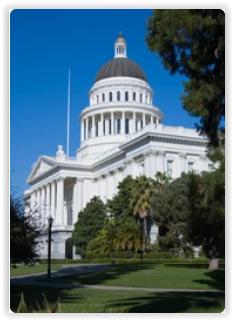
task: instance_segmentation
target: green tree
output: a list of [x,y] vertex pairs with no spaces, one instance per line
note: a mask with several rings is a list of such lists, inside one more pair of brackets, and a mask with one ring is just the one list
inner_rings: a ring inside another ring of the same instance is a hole
[[75,224],[74,229],[72,235],[72,241],[76,248],[76,254],[80,254],[82,258],[85,258],[86,250],[88,243],[96,237],[99,231],[103,228],[104,224],[107,214],[106,207],[99,197],[93,197],[87,204],[85,208],[80,212],[78,216],[78,220]]
[[133,251],[137,252],[137,251],[142,249],[145,245],[141,240],[141,234],[140,227],[138,226],[133,218],[125,218],[121,217],[116,219],[111,219],[107,222],[102,230],[98,234],[96,238],[91,241],[88,245],[87,249],[87,253],[91,255],[100,254],[104,254],[108,255],[111,251]]
[[132,192],[131,202],[131,206],[133,210],[133,214],[137,219],[139,218],[142,222],[143,220],[144,230],[144,235],[146,238],[146,242],[149,243],[149,239],[148,224],[151,209],[150,200],[152,192],[153,180],[144,175],[136,178],[134,181]]
[[180,250],[184,251],[184,254],[190,248],[187,244],[186,229],[187,231],[188,203],[188,175],[183,174],[181,177],[175,180],[169,184],[163,189],[155,189],[153,195],[151,199],[151,205],[152,209],[151,213],[153,221],[157,224],[159,228],[159,232],[158,241],[160,247],[163,251]]
[[169,70],[173,75],[177,72],[189,79],[183,82],[185,94],[181,96],[182,101],[184,108],[191,115],[200,117],[200,123],[196,125],[200,132],[204,132],[208,135],[211,145],[215,147],[219,145],[219,129],[224,133],[223,122],[225,119],[225,15],[222,10],[208,9],[190,9],[182,10],[178,9],[174,10],[167,9],[165,10],[153,10],[153,17],[148,19],[148,33],[146,38],[147,44],[150,50],[157,53],[162,60],[164,67]]
[[125,217],[131,217],[132,215],[132,208],[130,200],[131,200],[132,196],[132,192],[134,184],[134,179],[130,176],[128,176],[122,180],[118,185],[118,193],[113,199],[109,200],[107,204],[108,210],[110,212],[111,216],[115,218]]
[[39,233],[38,227],[30,221],[30,214],[28,217],[24,217],[23,212],[23,206],[20,200],[11,195],[10,200],[10,256],[11,264],[22,263],[28,264],[33,262],[38,257],[37,250],[37,244],[36,239]]
[[[225,258],[225,164],[224,157],[222,157],[222,161],[218,162],[216,168],[211,172],[203,172],[202,175],[197,175],[193,173],[190,177],[189,184],[189,204],[188,227],[187,231],[190,242],[197,246],[202,246],[202,250],[207,257],[210,258],[210,264],[209,269],[218,269],[218,258]],[[217,157],[216,153],[214,153],[213,157]]]

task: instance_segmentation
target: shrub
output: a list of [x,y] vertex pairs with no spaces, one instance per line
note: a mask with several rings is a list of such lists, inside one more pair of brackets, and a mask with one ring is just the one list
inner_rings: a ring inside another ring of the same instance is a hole
[[134,257],[134,253],[131,251],[120,251],[118,252],[111,252],[109,256],[111,258],[119,258],[132,259]]

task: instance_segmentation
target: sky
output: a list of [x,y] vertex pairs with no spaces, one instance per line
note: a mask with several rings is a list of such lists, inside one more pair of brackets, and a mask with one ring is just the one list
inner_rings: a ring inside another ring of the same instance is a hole
[[151,87],[154,92],[154,105],[160,108],[164,116],[163,125],[180,126],[194,128],[198,119],[192,117],[183,109],[180,98],[183,91],[182,77],[178,75],[171,76],[155,53],[150,52],[145,42],[147,17],[152,16],[152,11],[147,9],[124,9],[120,10],[112,9],[42,10],[12,10],[10,17],[10,149],[11,171],[11,184],[17,188],[19,194],[29,187],[26,182],[33,165],[41,155],[56,156],[57,145],[63,145],[66,151],[66,127],[68,72],[68,68],[71,68],[70,156],[75,156],[80,144],[80,131],[79,116],[82,110],[89,105],[88,93],[93,85],[96,74],[103,64],[114,57],[114,43],[121,31],[127,43],[127,57],[138,63],[144,71]]

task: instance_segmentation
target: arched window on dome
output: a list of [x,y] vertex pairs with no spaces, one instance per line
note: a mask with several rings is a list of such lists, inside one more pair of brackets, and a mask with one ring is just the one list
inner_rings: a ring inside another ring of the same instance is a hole
[[133,101],[136,101],[136,92],[133,92]]
[[105,102],[105,94],[103,92],[102,97],[102,102]]
[[99,102],[99,96],[98,95],[96,96],[97,100],[97,105]]
[[140,94],[140,103],[142,103],[143,99],[143,94]]
[[129,94],[127,90],[125,93],[125,101],[128,101],[129,99]]
[[120,91],[117,91],[117,101],[120,101],[121,99]]
[[112,102],[112,92],[109,92],[109,102]]

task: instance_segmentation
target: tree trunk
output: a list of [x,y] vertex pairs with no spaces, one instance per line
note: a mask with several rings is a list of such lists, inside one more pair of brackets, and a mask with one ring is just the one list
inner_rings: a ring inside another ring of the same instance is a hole
[[211,271],[219,270],[219,259],[215,258],[212,258],[210,261],[208,270],[209,269]]

